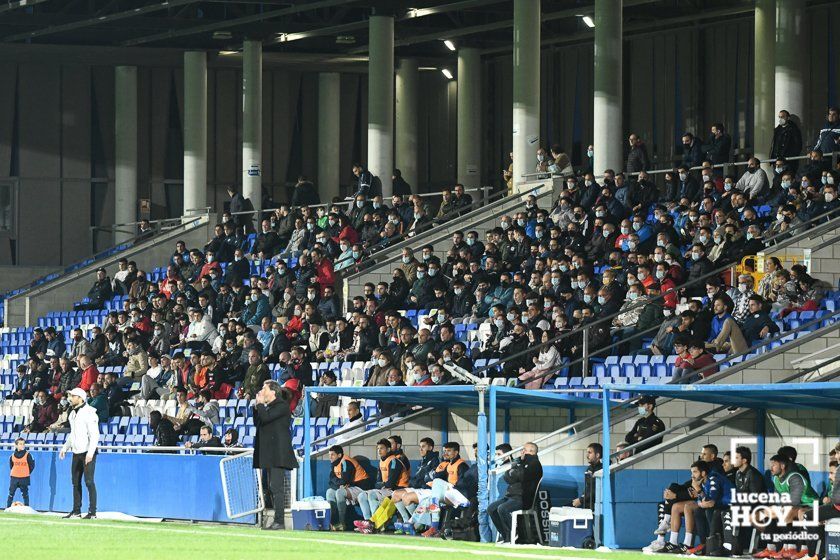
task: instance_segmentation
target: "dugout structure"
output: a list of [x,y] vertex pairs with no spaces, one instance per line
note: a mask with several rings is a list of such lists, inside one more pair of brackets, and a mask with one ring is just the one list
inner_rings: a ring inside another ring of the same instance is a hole
[[[444,386],[402,387],[305,387],[303,409],[304,456],[300,474],[303,496],[311,496],[313,492],[312,445],[310,407],[310,397],[312,393],[337,395],[358,399],[370,399],[381,402],[430,407],[443,412],[446,419],[449,408],[466,409],[476,409],[479,517],[481,540],[489,543],[492,534],[486,511],[489,501],[489,490],[488,478],[492,463],[488,463],[489,451],[495,449],[500,434],[497,417],[500,410],[505,412],[502,436],[509,442],[509,411],[514,408],[538,408],[546,410],[548,414],[559,414],[581,408],[593,409],[601,405],[600,399],[577,397],[564,392],[548,390],[533,390],[487,385],[448,385]],[[443,422],[441,441],[449,440],[447,422]]]
[[[604,398],[602,402],[603,442],[604,449],[612,449],[610,438],[611,414],[609,396],[614,392],[644,395],[750,409],[756,412],[755,442],[756,450],[753,456],[753,464],[763,465],[765,457],[765,422],[767,410],[819,409],[836,411],[840,406],[840,382],[809,382],[805,383],[676,385],[668,384],[604,384]],[[601,486],[603,545],[609,548],[618,548],[616,537],[614,492],[610,461],[604,461]]]

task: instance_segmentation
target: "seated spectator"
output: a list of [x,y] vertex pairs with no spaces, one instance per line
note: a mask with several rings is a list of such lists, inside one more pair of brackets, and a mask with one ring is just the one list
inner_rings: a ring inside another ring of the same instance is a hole
[[535,499],[535,493],[538,485],[543,476],[543,470],[537,454],[539,449],[536,444],[529,442],[523,446],[521,457],[513,463],[512,468],[504,473],[503,478],[508,484],[504,497],[489,505],[487,510],[493,525],[499,533],[499,537],[502,542],[511,542],[515,535],[511,535],[512,512],[530,509]]
[[149,415],[149,425],[153,432],[154,436],[154,445],[158,447],[177,447],[179,442],[173,423],[168,417],[164,417],[160,411],[154,410]]
[[582,494],[572,502],[572,507],[582,507],[595,511],[596,489],[596,473],[602,469],[602,461],[603,447],[598,443],[592,443],[587,448],[587,459],[588,465],[584,475],[584,489]]
[[741,354],[747,351],[749,347],[737,323],[731,315],[731,307],[728,307],[724,298],[717,295],[713,301],[713,310],[714,314],[711,320],[711,328],[706,343],[706,348],[715,353],[734,354]]
[[706,368],[716,363],[714,356],[706,351],[706,346],[702,341],[694,340],[688,343],[686,352],[677,356],[674,366],[672,383],[691,383],[717,373],[717,367]]
[[518,380],[524,383],[524,388],[530,390],[543,388],[542,387],[549,377],[549,372],[553,372],[562,362],[562,358],[556,346],[548,343],[550,339],[550,332],[548,330],[541,332],[541,337],[539,343],[543,345],[538,356],[531,358],[534,364],[533,368],[519,375]]
[[56,401],[48,397],[46,391],[40,390],[34,394],[34,402],[32,411],[31,420],[23,429],[23,433],[39,433],[46,432],[49,426],[53,424],[58,417],[58,407]]
[[[184,446],[186,449],[199,450],[205,448],[222,448],[222,443],[218,436],[213,435],[211,427],[206,426],[202,426],[199,435],[199,441],[195,443],[190,442],[186,442]],[[202,452],[202,454],[222,454],[223,452],[216,451]]]
[[769,313],[765,310],[765,301],[757,294],[753,294],[749,297],[748,308],[748,312],[740,324],[743,336],[749,346],[752,347],[759,343],[760,341],[773,335],[779,333],[779,327],[770,317]]
[[110,417],[108,400],[106,395],[102,391],[102,386],[98,383],[91,384],[88,402],[88,404],[95,409],[100,423],[104,423],[108,421]]
[[97,310],[104,308],[106,302],[110,300],[113,296],[112,284],[104,268],[97,269],[97,278],[87,295],[88,302],[78,303],[74,305],[74,311]]
[[140,382],[148,369],[148,356],[137,340],[130,340],[127,345],[126,356],[127,362],[123,372],[123,376],[118,381],[119,386],[125,390],[129,390],[134,382]]

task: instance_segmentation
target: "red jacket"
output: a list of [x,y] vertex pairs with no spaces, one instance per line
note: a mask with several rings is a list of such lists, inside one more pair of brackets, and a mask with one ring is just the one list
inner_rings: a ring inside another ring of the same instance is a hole
[[81,380],[78,387],[84,390],[89,393],[91,385],[96,382],[99,374],[98,370],[94,364],[90,364],[83,372]]
[[326,258],[321,258],[321,262],[315,265],[316,274],[316,278],[321,288],[321,296],[324,295],[323,291],[326,286],[334,287],[335,276],[332,262]]
[[[687,354],[688,357],[684,357],[680,355],[676,358],[675,365],[676,368],[684,368],[696,371],[712,364],[716,363],[713,354],[704,351],[701,355],[696,358],[692,358]],[[703,378],[708,377],[718,372],[717,366],[712,368],[705,370],[700,374]]]
[[221,268],[218,262],[215,261],[211,263],[206,263],[202,266],[199,277],[199,280],[205,276],[209,276],[211,271],[215,268],[221,276]]

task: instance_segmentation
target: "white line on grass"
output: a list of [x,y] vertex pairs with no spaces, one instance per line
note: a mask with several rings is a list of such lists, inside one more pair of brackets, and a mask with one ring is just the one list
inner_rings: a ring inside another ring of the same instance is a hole
[[[394,543],[382,543],[341,540],[329,538],[323,542],[350,547],[395,549],[409,551],[426,552],[465,553],[480,556],[495,556],[542,560],[548,556],[542,554],[532,554],[516,552],[508,548],[497,550],[486,548],[477,549],[411,545]],[[99,522],[91,523],[83,521],[65,521],[25,518],[7,518],[0,515],[0,522],[27,524],[36,523],[44,525],[56,525],[95,528],[99,527],[137,530],[141,531],[164,532],[179,534],[190,534],[206,536],[213,531],[207,530],[182,529],[173,527],[147,526],[140,526],[127,523],[105,523]],[[297,537],[280,533],[267,534],[255,531],[247,533],[224,532],[217,535],[223,538],[229,537],[254,538],[309,543],[313,542],[312,538]],[[593,560],[592,556],[588,558],[568,556],[557,554],[565,560]]]

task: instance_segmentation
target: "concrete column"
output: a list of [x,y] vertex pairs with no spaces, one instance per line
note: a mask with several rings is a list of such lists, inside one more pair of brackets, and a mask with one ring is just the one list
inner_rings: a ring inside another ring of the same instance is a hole
[[775,89],[774,73],[775,43],[775,0],[756,0],[755,10],[754,31],[755,37],[754,82],[755,86],[754,103],[753,143],[755,156],[761,159],[768,159],[776,119],[774,107],[775,103],[774,95]]
[[457,85],[457,181],[468,188],[480,186],[481,152],[481,144],[480,140],[482,130],[481,121],[481,64],[480,51],[475,48],[461,48],[458,52]]
[[242,192],[244,198],[250,199],[258,216],[262,206],[262,169],[261,164],[262,142],[262,43],[258,41],[245,41],[243,53],[243,127],[242,162],[243,174],[242,183],[243,187]]
[[512,113],[513,137],[513,183],[515,191],[517,185],[527,180],[521,176],[533,170],[533,163],[536,151],[539,146],[540,80],[540,0],[514,0],[513,76],[513,109]]
[[418,106],[419,76],[418,63],[416,59],[401,59],[397,68],[395,84],[396,95],[395,100],[395,128],[396,136],[395,167],[400,169],[403,178],[411,185],[414,192],[418,190]]
[[[138,112],[137,66],[116,66],[115,72],[115,224],[124,224],[137,221],[138,198],[137,194],[138,146],[137,134]],[[131,233],[116,231],[114,237],[115,245],[135,236]],[[135,226],[129,226],[121,229],[131,230]]]
[[606,169],[611,168],[617,171],[624,169],[623,144],[625,136],[622,125],[622,39],[623,35],[622,10],[623,0],[595,0],[594,59],[594,105],[593,126],[594,170],[596,175],[600,174]]
[[189,51],[184,54],[184,201],[184,217],[193,215],[198,211],[203,212],[207,204],[207,66],[206,53],[202,51]]
[[329,202],[333,197],[340,196],[340,159],[338,155],[341,149],[340,144],[340,73],[319,73],[318,108],[318,143],[320,152],[329,155],[319,161],[317,183],[320,196],[322,202]]
[[382,196],[388,199],[392,194],[392,183],[391,174],[394,168],[394,22],[393,16],[370,16],[369,25],[368,120],[368,169],[380,178],[382,185]]
[[804,75],[803,64],[806,59],[803,53],[803,48],[805,39],[804,32],[804,14],[805,0],[776,0],[775,71],[775,111],[785,109],[803,121],[804,101]]

